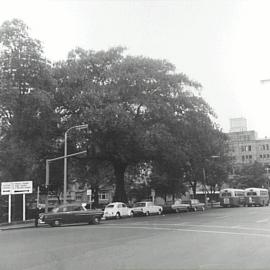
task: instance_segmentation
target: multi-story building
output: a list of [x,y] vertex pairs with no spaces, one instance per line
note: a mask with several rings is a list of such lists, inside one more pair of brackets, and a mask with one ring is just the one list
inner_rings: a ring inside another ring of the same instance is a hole
[[231,126],[230,131],[227,135],[229,136],[229,153],[233,160],[235,165],[242,165],[250,163],[254,163],[256,161],[266,166],[270,164],[270,138],[260,139],[257,138],[257,134],[254,130],[247,131],[247,121],[243,118],[230,119]]

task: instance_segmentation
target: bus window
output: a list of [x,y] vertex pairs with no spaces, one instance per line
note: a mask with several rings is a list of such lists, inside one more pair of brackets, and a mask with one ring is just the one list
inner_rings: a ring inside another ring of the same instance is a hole
[[246,193],[248,194],[246,195],[251,196],[256,196],[258,194],[255,192],[250,192],[252,191]]

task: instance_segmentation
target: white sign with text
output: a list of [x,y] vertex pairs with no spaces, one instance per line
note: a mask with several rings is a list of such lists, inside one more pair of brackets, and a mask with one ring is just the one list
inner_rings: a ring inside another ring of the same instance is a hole
[[23,194],[32,193],[32,181],[23,181],[21,182],[2,182],[1,185],[1,195],[5,195],[14,194],[12,195],[19,194]]

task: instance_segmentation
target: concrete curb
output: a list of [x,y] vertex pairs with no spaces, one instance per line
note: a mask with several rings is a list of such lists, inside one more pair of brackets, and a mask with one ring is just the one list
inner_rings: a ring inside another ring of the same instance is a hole
[[0,224],[0,229],[1,231],[8,230],[16,229],[27,228],[33,227],[35,226],[34,223],[34,219],[30,219],[32,220],[21,221],[17,221],[10,223],[4,223]]

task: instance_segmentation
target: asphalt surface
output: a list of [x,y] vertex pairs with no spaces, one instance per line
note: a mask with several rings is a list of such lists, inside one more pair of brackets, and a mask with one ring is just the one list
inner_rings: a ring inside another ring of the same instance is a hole
[[2,228],[0,232],[0,270],[23,270],[27,269],[48,270],[80,270],[89,269],[106,270],[110,269],[119,270],[144,270],[153,269],[157,270],[196,269],[202,270],[207,269],[211,270],[226,269],[270,269],[270,207],[240,207],[242,208],[212,209],[202,212],[194,212],[159,216],[128,218],[118,220],[104,221],[98,225],[78,225],[55,227],[42,226],[38,228],[28,227],[15,228],[6,230]]

